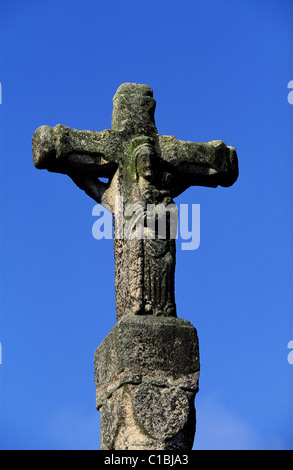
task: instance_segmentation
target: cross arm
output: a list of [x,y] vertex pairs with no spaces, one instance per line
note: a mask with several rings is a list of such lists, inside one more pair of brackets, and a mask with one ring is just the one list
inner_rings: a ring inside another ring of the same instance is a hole
[[238,162],[236,149],[228,146],[223,142],[218,140],[205,143],[200,143],[185,141],[181,141],[172,136],[159,136],[160,155],[163,161],[169,164],[175,174],[177,183],[177,193],[179,194],[187,188],[194,185],[213,187],[222,186],[226,187],[234,184],[238,177]]
[[[107,199],[107,193],[118,165],[116,162],[117,148],[117,141],[115,134],[112,130],[106,130],[101,132],[76,130],[63,125],[58,125],[53,128],[48,126],[41,126],[35,132],[32,139],[33,159],[34,165],[39,169],[46,169],[51,172],[67,174],[79,188],[83,189],[87,194],[97,202],[109,207],[109,203]],[[98,179],[102,177],[109,178],[109,183],[104,183]]]
[[44,126],[39,127],[35,132],[32,139],[33,158],[34,164],[38,169],[46,169],[50,171],[64,173],[73,169],[79,169],[85,172],[91,172],[97,170],[102,174],[99,176],[110,176],[112,172],[116,167],[115,157],[114,132],[111,130],[106,130],[101,132],[87,131],[72,129],[64,125],[58,125],[54,127]]

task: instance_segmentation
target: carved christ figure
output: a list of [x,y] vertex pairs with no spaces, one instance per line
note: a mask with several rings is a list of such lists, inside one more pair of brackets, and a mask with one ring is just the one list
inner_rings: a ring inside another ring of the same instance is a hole
[[[174,290],[175,256],[174,223],[174,213],[167,219],[166,235],[163,239],[157,229],[161,218],[166,216],[166,209],[174,210],[173,198],[177,196],[190,186],[195,185],[214,187],[232,185],[238,177],[238,162],[235,148],[226,146],[223,141],[214,141],[206,143],[186,142],[181,141],[172,136],[162,136],[157,133],[154,117],[155,102],[151,88],[146,85],[131,84],[127,83],[119,87],[114,97],[114,107],[112,117],[112,129],[100,132],[75,130],[62,125],[54,127],[42,126],[36,130],[32,140],[34,163],[37,168],[66,174],[95,201],[113,212],[114,234],[116,308],[117,319],[124,315],[148,314],[170,316],[176,316],[176,310]],[[136,219],[138,212],[129,208],[141,207],[140,224],[143,236],[132,237],[128,227],[137,227]],[[115,212],[115,199],[118,195],[123,203],[119,210]],[[156,223],[149,228],[150,206]],[[123,238],[119,237],[117,230],[119,223],[123,225]],[[100,178],[108,178],[108,183],[103,183]]]
[[[122,243],[115,240],[116,278],[116,292],[120,292],[119,284],[124,284],[122,291],[129,293],[129,313],[138,314],[149,314],[169,316],[176,316],[176,309],[174,291],[175,259],[175,243],[176,227],[170,227],[170,223],[177,224],[177,211],[172,199],[170,190],[165,183],[167,174],[162,173],[159,168],[153,139],[144,137],[134,139],[131,146],[135,148],[131,153],[129,173],[131,174],[127,191],[126,210],[124,214],[124,221],[127,225]],[[127,266],[127,270],[118,268],[124,256],[126,256],[122,266]],[[131,229],[138,231],[132,238]],[[160,228],[165,229],[163,234],[159,233]],[[121,300],[123,304],[126,300],[123,295]]]

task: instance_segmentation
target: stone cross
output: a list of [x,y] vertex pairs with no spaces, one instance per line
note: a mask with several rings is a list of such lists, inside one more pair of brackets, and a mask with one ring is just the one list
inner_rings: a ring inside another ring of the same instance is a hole
[[[205,143],[181,141],[172,136],[158,135],[154,119],[155,105],[152,89],[146,85],[124,83],[118,89],[113,100],[112,129],[101,131],[77,130],[61,125],[54,127],[42,126],[36,130],[32,140],[34,164],[37,168],[68,175],[79,188],[113,213],[115,269],[115,286],[117,323],[95,353],[95,363],[97,394],[97,407],[101,412],[101,449],[187,449],[192,447],[195,425],[193,400],[198,387],[199,361],[196,331],[190,323],[177,317],[174,292],[175,254],[174,217],[165,214],[174,207],[173,199],[192,185],[215,187],[232,185],[238,178],[238,163],[235,149],[218,140]],[[158,234],[158,221],[163,217],[167,220],[165,236]],[[149,227],[149,207],[153,208],[154,225]],[[139,225],[141,230],[139,237],[136,230]]]

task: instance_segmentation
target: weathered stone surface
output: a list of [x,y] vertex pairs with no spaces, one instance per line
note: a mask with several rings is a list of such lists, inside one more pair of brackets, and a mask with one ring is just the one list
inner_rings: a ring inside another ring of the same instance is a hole
[[117,449],[137,450],[141,449],[158,450],[168,449],[187,450],[192,448],[195,429],[195,418],[194,397],[198,390],[199,365],[199,350],[196,330],[188,321],[176,318],[159,318],[152,316],[125,316],[114,327],[95,353],[95,374],[97,394],[96,407],[101,411],[101,449],[108,450]]
[[[97,407],[101,412],[101,449],[188,449],[192,447],[195,425],[194,397],[197,391],[199,369],[197,336],[193,327],[187,321],[177,319],[174,289],[176,252],[174,232],[177,224],[173,199],[192,185],[215,187],[233,185],[238,176],[238,163],[236,150],[219,140],[203,143],[181,141],[172,136],[162,136],[157,133],[154,116],[156,103],[150,86],[125,82],[118,89],[113,100],[112,128],[101,132],[71,129],[64,125],[42,126],[36,130],[32,139],[34,164],[37,168],[67,174],[79,188],[113,213],[115,269],[115,284],[117,324],[96,352],[95,359],[97,394]],[[149,206],[155,207],[152,217],[158,223],[149,228]],[[163,237],[158,228],[166,216],[166,232]],[[108,178],[107,184],[100,178]],[[130,207],[140,209],[130,211]]]
[[[149,239],[150,232],[147,227],[147,205],[153,205],[159,208],[155,216],[159,219],[164,217],[164,208],[175,206],[173,198],[180,194],[191,185],[202,185],[214,187],[231,185],[236,181],[238,174],[238,163],[235,148],[226,146],[223,141],[213,141],[206,143],[184,142],[172,136],[160,136],[157,132],[154,118],[155,102],[152,89],[146,85],[124,83],[118,89],[113,100],[112,129],[100,132],[75,130],[60,124],[53,128],[42,126],[36,130],[32,140],[34,164],[38,168],[69,175],[75,183],[97,202],[103,205],[113,213],[114,225],[115,283],[117,320],[124,315],[151,314],[157,316],[177,316],[174,289],[176,246],[168,226],[165,240],[155,230],[153,239]],[[134,225],[137,214],[126,214],[126,207],[135,204],[141,206],[144,237],[132,237],[132,233],[125,236],[128,228]],[[114,203],[118,195],[123,201],[118,211]],[[122,226],[122,237],[117,234],[117,226]],[[100,181],[101,176],[109,178],[108,184]]]

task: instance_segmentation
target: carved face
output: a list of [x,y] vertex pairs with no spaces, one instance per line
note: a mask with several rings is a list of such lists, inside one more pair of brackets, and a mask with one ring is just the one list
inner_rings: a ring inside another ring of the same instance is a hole
[[153,164],[155,156],[155,150],[152,146],[148,145],[141,145],[136,151],[136,160],[137,174],[149,182],[152,182],[154,178],[154,169]]

